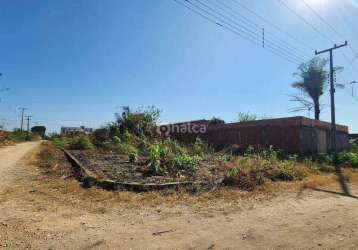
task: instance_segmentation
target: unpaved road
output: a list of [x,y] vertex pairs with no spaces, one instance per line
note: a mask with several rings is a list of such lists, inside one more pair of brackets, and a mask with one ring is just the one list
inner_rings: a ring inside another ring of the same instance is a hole
[[17,168],[16,165],[19,161],[21,159],[28,153],[41,143],[39,142],[28,142],[26,143],[22,143],[15,146],[10,146],[2,148],[0,148],[0,188],[8,184],[13,180],[11,179],[17,176],[18,176],[17,171],[23,171],[23,168]]
[[0,160],[7,159],[11,164],[0,163],[3,169],[1,175],[5,173],[10,175],[14,185],[10,187],[0,186],[0,247],[12,249],[167,249],[358,249],[358,199],[354,195],[358,195],[358,185],[350,183],[352,197],[341,196],[338,184],[322,188],[330,192],[310,190],[292,190],[275,197],[259,197],[241,199],[239,195],[232,193],[223,200],[223,193],[199,196],[185,195],[178,197],[171,195],[159,195],[155,193],[136,194],[125,192],[113,193],[95,189],[84,190],[72,179],[46,177],[42,174],[41,170],[23,161],[14,164],[15,160],[11,155],[23,156],[27,149],[33,148],[37,144],[25,144],[12,149],[6,149],[10,156],[1,156],[4,151],[0,148]]

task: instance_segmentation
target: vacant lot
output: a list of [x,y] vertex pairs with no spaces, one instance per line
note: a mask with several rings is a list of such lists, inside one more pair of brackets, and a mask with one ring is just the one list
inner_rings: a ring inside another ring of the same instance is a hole
[[[348,177],[351,196],[343,196],[333,174],[310,180],[305,184],[301,182],[284,183],[265,186],[264,190],[249,193],[226,189],[210,193],[195,195],[184,193],[175,194],[165,193],[150,193],[108,192],[96,189],[84,189],[64,171],[57,171],[61,166],[51,166],[58,175],[54,176],[47,169],[39,168],[34,165],[36,152],[32,152],[20,161],[15,162],[16,157],[23,156],[24,143],[15,148],[0,149],[0,168],[5,170],[1,172],[2,180],[7,180],[6,184],[0,183],[0,246],[12,249],[186,249],[222,249],[313,248],[355,248],[358,244],[358,198],[358,189],[356,173],[350,173]],[[2,160],[13,159],[7,163]]]

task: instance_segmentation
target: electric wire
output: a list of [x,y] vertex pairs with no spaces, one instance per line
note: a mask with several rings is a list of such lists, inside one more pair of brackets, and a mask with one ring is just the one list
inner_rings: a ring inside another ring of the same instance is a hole
[[[188,0],[183,0],[187,3],[185,4],[179,0],[173,0],[173,1],[189,10],[210,22],[215,24],[226,30],[231,32],[236,35],[260,47],[262,46],[261,36],[249,30],[239,28],[224,20],[216,15],[197,5]],[[297,65],[301,63],[297,59],[293,58],[272,46],[268,44],[267,48],[270,52],[283,59],[291,63]]]

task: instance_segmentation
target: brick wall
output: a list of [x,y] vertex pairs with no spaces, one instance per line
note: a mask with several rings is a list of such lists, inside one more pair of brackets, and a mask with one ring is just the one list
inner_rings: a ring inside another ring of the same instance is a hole
[[[194,121],[186,123],[180,123],[181,125],[190,124],[189,127],[206,124],[206,129],[205,133],[183,133],[176,131],[170,133],[171,136],[179,140],[187,143],[191,143],[195,142],[196,136],[200,137],[210,144],[219,147],[224,147],[235,144],[241,147],[246,147],[251,145],[257,148],[264,148],[271,145],[278,149],[291,153],[297,153],[301,154],[308,153],[318,153],[319,150],[326,151],[330,151],[330,124],[325,122],[317,121],[302,117],[287,118],[271,119],[239,123],[217,124],[210,124],[204,120]],[[337,140],[339,149],[343,149],[347,147],[348,143],[348,126],[337,125],[338,136]],[[318,137],[319,130],[324,132],[323,137]],[[322,147],[322,138],[327,137],[324,145]]]

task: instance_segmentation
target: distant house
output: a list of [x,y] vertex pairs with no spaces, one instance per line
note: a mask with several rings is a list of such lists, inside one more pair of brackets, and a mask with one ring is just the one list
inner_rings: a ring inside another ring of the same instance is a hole
[[82,126],[78,127],[61,127],[61,135],[68,136],[68,135],[79,134],[83,133],[84,134],[88,134],[93,132],[93,129],[91,128],[86,128],[85,126]]
[[[160,135],[169,136],[184,142],[191,143],[195,142],[196,137],[200,137],[211,145],[221,148],[233,145],[237,145],[244,148],[250,145],[256,148],[266,148],[271,145],[277,149],[281,149],[288,153],[305,154],[327,153],[332,151],[331,138],[331,124],[324,122],[310,119],[303,117],[292,117],[288,118],[270,119],[245,122],[222,124],[212,124],[208,121],[202,120],[180,123],[159,126]],[[349,148],[348,137],[348,126],[337,125],[337,149],[340,151]]]

